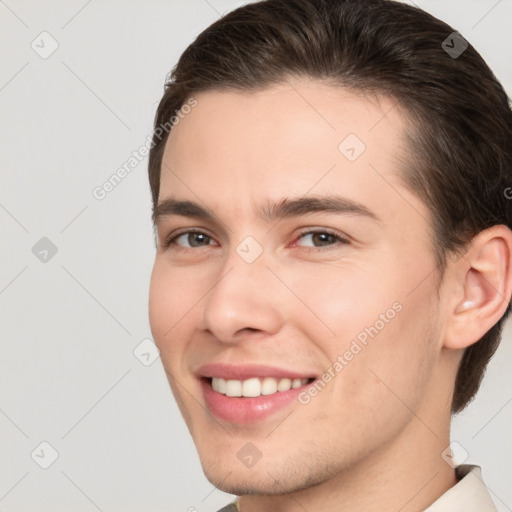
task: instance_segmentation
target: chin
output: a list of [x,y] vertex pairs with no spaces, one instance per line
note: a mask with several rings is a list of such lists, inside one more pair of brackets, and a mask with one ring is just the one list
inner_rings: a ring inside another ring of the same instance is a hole
[[203,471],[209,482],[217,488],[227,493],[240,496],[253,494],[264,495],[280,495],[300,491],[319,484],[330,478],[326,467],[319,467],[316,472],[310,468],[290,463],[272,461],[261,459],[252,467],[245,467],[238,459],[235,454],[231,457],[226,450],[223,457],[213,453],[206,457],[200,457]]
[[210,483],[220,490],[230,494],[241,496],[254,494],[261,495],[278,495],[286,493],[288,487],[287,482],[283,484],[282,480],[278,483],[268,474],[261,470],[256,473],[254,469],[245,471],[242,473],[235,468],[222,472],[208,469],[203,467],[204,474]]

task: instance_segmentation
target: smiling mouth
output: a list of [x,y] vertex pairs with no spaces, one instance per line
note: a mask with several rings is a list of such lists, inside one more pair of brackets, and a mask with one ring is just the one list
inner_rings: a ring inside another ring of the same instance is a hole
[[270,395],[287,391],[308,385],[315,380],[315,377],[299,379],[264,377],[255,377],[243,380],[216,378],[218,377],[203,377],[204,381],[208,382],[212,389],[216,392],[229,397],[256,397]]

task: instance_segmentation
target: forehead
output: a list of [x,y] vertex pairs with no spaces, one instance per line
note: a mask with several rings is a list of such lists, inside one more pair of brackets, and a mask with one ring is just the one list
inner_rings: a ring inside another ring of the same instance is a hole
[[290,132],[292,122],[295,136],[302,130],[313,129],[321,134],[330,133],[340,137],[344,131],[352,130],[364,139],[370,140],[371,132],[375,132],[380,137],[392,130],[392,135],[399,135],[405,126],[400,105],[392,98],[377,94],[366,94],[317,80],[294,78],[285,83],[276,84],[262,89],[243,91],[230,89],[205,91],[193,94],[198,104],[181,117],[180,122],[172,130],[167,142],[169,148],[179,143],[182,138],[196,137],[206,133],[210,142],[215,142],[217,138],[223,140],[223,130],[238,128],[258,138],[270,138]]
[[[368,97],[317,81],[301,79],[251,92],[229,91],[206,91],[193,95],[198,104],[173,128],[167,141],[162,164],[160,197],[177,196],[194,200],[212,198],[209,206],[231,205],[232,211],[242,212],[248,203],[312,193],[340,193],[359,202],[387,202],[387,215],[395,216],[401,213],[391,206],[400,202],[407,204],[409,192],[403,189],[397,170],[405,164],[407,152],[404,134],[408,127],[401,111],[393,100],[385,97]],[[419,201],[411,196],[413,202]]]

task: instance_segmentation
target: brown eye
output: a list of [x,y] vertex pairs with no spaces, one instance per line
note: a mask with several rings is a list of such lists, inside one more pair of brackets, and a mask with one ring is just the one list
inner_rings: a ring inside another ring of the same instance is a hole
[[309,247],[316,248],[327,247],[329,248],[334,245],[334,246],[340,243],[344,245],[350,243],[346,239],[336,234],[329,231],[319,230],[312,230],[301,233],[298,240],[310,239],[313,245],[309,245]]
[[[163,242],[162,247],[165,249],[172,245],[176,246],[180,249],[190,249],[194,248],[207,246],[211,240],[211,237],[202,232],[196,231],[186,231],[188,232],[183,232],[176,235],[174,234],[172,235]],[[185,242],[185,245],[177,241],[181,239]]]

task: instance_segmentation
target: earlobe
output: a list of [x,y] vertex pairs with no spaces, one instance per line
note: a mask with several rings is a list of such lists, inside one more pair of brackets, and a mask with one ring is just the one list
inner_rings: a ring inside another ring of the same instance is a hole
[[457,288],[457,298],[445,332],[444,347],[452,349],[463,349],[478,341],[490,329],[498,322],[505,312],[512,293],[512,231],[504,225],[490,227],[478,234],[472,241],[466,255],[455,263],[458,268],[457,275],[461,276],[453,289]]

